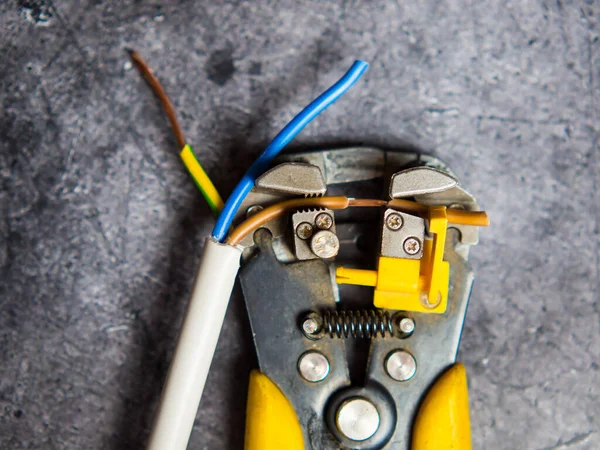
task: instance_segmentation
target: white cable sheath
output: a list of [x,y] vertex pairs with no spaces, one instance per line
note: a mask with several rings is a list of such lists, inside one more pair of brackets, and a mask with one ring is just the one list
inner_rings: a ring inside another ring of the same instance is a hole
[[240,265],[241,249],[220,243],[208,237],[200,264],[167,378],[148,446],[148,450],[182,450],[186,449],[216,346],[230,297]]

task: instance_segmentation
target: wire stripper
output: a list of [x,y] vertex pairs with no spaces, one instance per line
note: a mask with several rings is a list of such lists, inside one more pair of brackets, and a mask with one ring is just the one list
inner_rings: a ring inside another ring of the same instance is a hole
[[[325,208],[296,209],[284,217],[268,223],[242,241],[245,261],[239,275],[252,329],[260,369],[251,374],[247,410],[246,450],[271,449],[411,449],[416,450],[471,449],[466,372],[456,357],[474,275],[468,264],[469,248],[478,242],[478,227],[488,223],[473,197],[459,185],[446,166],[437,159],[408,153],[393,153],[370,148],[345,149],[293,155],[261,177],[242,208],[248,215],[288,196],[317,196],[329,191],[350,191],[357,197],[383,190],[388,204],[381,208],[336,211]],[[418,206],[411,210],[400,208],[405,198],[412,198]]]

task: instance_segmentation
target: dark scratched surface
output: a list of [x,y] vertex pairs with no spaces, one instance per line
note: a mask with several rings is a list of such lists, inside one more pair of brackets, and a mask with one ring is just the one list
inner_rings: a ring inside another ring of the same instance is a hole
[[[592,1],[337,1],[177,2],[155,1],[3,1],[0,10],[0,449],[138,449],[145,443],[205,235],[212,229],[213,217],[178,160],[175,141],[156,100],[128,61],[125,47],[138,49],[164,83],[179,113],[184,131],[220,191],[228,194],[251,161],[293,114],[334,81],[360,56],[372,65],[362,81],[297,137],[296,149],[363,144],[389,148],[414,147],[445,159],[490,215],[494,226],[481,232],[481,244],[471,252],[477,275],[460,354],[469,372],[472,429],[474,449],[600,449],[600,305],[598,295],[598,144],[599,6]],[[241,294],[235,290],[190,442],[190,449],[242,449],[247,377],[255,362]]]

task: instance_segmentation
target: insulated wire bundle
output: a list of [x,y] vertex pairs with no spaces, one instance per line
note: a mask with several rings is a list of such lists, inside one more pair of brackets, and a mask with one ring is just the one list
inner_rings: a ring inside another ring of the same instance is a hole
[[214,185],[196,158],[191,147],[186,142],[176,117],[174,109],[165,91],[148,66],[138,53],[128,49],[131,59],[161,102],[175,135],[178,144],[181,149],[180,156],[186,167],[215,215],[219,215],[211,236],[219,242],[223,242],[242,203],[255,184],[256,179],[268,168],[272,161],[289,142],[326,108],[332,104],[350,89],[358,80],[369,66],[365,61],[356,61],[344,76],[307,106],[288,123],[277,135],[252,165],[237,185],[225,204],[223,202]]
[[212,235],[218,242],[223,242],[237,212],[243,201],[254,186],[256,180],[269,166],[272,161],[289,142],[307,125],[324,110],[350,89],[362,75],[368,67],[367,63],[359,60],[355,62],[344,76],[307,106],[284,127],[252,165],[238,184],[226,202],[222,212],[217,219]]

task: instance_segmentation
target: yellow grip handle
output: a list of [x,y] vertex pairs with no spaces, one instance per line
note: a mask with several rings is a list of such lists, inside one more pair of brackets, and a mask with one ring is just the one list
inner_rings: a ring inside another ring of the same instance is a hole
[[426,396],[421,406],[415,421],[412,439],[412,450],[471,450],[470,422],[466,370],[462,364],[457,363],[445,372],[436,382]]
[[256,370],[251,372],[249,386],[247,409],[245,441],[245,450],[304,450],[304,445],[302,431],[294,409],[288,400],[275,384],[265,375]]
[[[466,370],[462,364],[457,363],[444,373],[436,382],[426,396],[417,415],[413,430],[411,450],[471,450],[470,424]],[[302,431],[293,407],[281,391],[266,375],[255,370],[250,374],[245,441],[245,450],[305,450]]]

